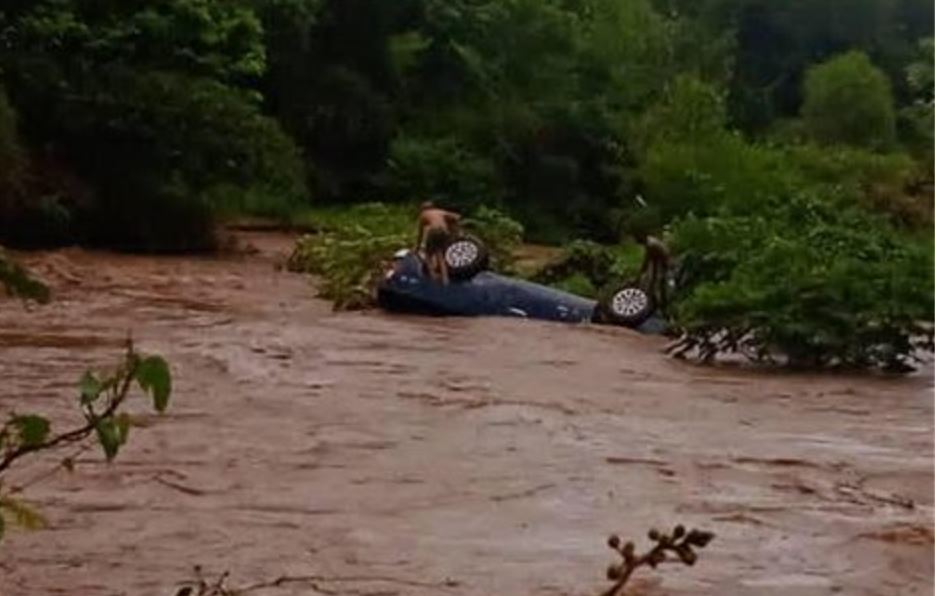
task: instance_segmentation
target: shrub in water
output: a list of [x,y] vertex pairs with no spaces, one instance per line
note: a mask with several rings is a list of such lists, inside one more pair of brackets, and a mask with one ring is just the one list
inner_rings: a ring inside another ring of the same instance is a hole
[[768,213],[758,215],[688,218],[675,225],[676,248],[681,255],[684,284],[675,310],[677,320],[686,333],[682,346],[698,348],[705,359],[724,352],[740,352],[758,359],[786,357],[791,364],[814,366],[835,365],[903,369],[915,357],[915,341],[930,335],[933,287],[931,243],[917,242],[899,234],[884,220],[843,204],[799,194],[786,201],[775,201]]
[[515,260],[514,253],[523,241],[524,228],[520,223],[498,210],[483,205],[461,222],[464,230],[475,235],[483,241],[487,248],[491,257],[491,265],[494,269],[505,272],[511,271]]

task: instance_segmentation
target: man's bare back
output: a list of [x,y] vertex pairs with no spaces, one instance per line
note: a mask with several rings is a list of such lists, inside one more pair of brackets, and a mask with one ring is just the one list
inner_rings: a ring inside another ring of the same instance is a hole
[[457,231],[460,215],[435,207],[431,202],[427,202],[422,205],[418,219],[418,233],[416,249],[422,248],[424,242],[425,257],[430,275],[434,278],[440,278],[443,283],[447,283],[448,279],[447,265],[444,258],[444,253],[451,238]]
[[419,217],[419,223],[420,229],[425,229],[440,228],[451,234],[460,219],[458,215],[435,207],[431,207],[421,211]]

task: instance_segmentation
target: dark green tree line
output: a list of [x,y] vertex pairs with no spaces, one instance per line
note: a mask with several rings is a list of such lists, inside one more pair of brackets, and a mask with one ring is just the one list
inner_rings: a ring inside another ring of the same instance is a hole
[[[924,108],[918,107],[919,87],[906,71],[920,60],[919,40],[931,37],[932,5],[921,0],[884,0],[789,2],[777,0],[355,0],[159,0],[155,2],[90,0],[12,0],[0,8],[0,75],[10,106],[3,113],[3,147],[17,146],[18,167],[5,168],[0,233],[8,242],[82,240],[141,248],[195,248],[204,245],[217,214],[247,212],[282,214],[312,198],[319,201],[411,200],[431,196],[462,209],[484,204],[501,205],[523,221],[534,238],[556,241],[581,235],[612,241],[618,231],[611,223],[634,208],[632,197],[654,183],[643,176],[646,160],[659,157],[648,141],[664,126],[659,107],[688,76],[712,85],[723,96],[724,126],[758,137],[852,143],[852,133],[872,134],[874,150],[907,148],[918,156],[928,155]],[[869,115],[840,76],[822,75],[817,65],[849,51],[864,66],[852,76],[877,82]],[[819,131],[826,113],[840,117],[844,131]],[[879,115],[885,121],[879,134],[854,124]],[[824,86],[824,113],[809,100]]]

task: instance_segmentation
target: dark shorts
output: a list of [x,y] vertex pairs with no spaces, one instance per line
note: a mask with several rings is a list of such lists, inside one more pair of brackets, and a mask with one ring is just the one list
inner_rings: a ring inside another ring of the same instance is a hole
[[449,243],[450,235],[447,230],[440,228],[431,228],[426,232],[425,245],[426,254],[432,254],[443,253],[446,249]]

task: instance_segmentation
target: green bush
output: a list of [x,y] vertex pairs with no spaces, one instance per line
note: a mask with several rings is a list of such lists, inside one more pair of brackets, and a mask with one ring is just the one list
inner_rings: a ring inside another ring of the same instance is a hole
[[386,187],[391,199],[402,201],[432,200],[444,207],[463,212],[468,212],[482,205],[497,205],[500,199],[500,186],[494,166],[490,161],[471,151],[453,138],[422,139],[402,136],[393,141],[388,160]]
[[803,91],[802,115],[808,134],[817,141],[829,144],[839,143],[875,149],[889,148],[895,140],[895,122],[894,103],[889,81],[884,73],[874,66],[863,52],[851,51],[812,67],[806,72]]
[[0,85],[0,234],[18,217],[23,193],[24,152],[21,146],[17,130],[17,116],[7,97],[5,90]]
[[930,37],[919,40],[916,59],[905,68],[905,80],[911,94],[910,104],[901,108],[898,114],[898,123],[901,139],[922,167],[922,178],[929,184],[929,192],[935,180],[935,38]]
[[674,233],[684,275],[675,310],[677,321],[686,333],[683,346],[697,348],[705,359],[734,350],[758,359],[786,358],[794,365],[904,368],[915,355],[914,341],[931,332],[924,323],[933,319],[932,243],[917,243],[901,235],[883,220],[844,203],[800,194],[776,200],[760,214],[686,219],[676,224]]
[[363,227],[355,227],[344,231],[304,236],[299,239],[288,261],[288,267],[291,271],[309,273],[320,276],[319,296],[331,300],[336,310],[352,310],[369,307],[373,304],[376,285],[380,280],[384,269],[395,251],[411,242],[411,236],[403,234],[378,234]]
[[473,234],[482,240],[488,249],[491,257],[491,268],[503,272],[512,272],[515,261],[515,251],[522,244],[524,231],[523,225],[502,212],[482,205],[467,218],[462,221],[462,226],[465,231]]
[[661,141],[651,146],[640,171],[645,183],[645,196],[650,205],[658,209],[664,222],[688,213],[709,214],[724,209],[736,211],[753,209],[777,192],[787,191],[797,183],[796,172],[790,168],[780,152],[766,146],[749,143],[738,135],[722,132],[700,143],[688,143],[677,141]]
[[111,181],[106,191],[101,191],[92,207],[78,214],[76,226],[85,232],[90,241],[124,250],[163,252],[206,251],[216,247],[214,210],[205,197],[187,186],[180,175],[174,174],[167,180],[154,180],[147,178],[127,178]]
[[307,199],[306,176],[300,152],[276,121],[261,114],[261,96],[240,86],[263,73],[265,61],[261,27],[252,10],[242,4],[195,0],[174,0],[147,7],[134,3],[92,8],[81,2],[43,0],[10,11],[4,21],[0,69],[21,118],[22,137],[34,149],[35,160],[49,159],[80,180],[80,194],[49,186],[44,164],[32,164],[27,187],[17,203],[15,217],[6,218],[0,234],[9,239],[27,225],[38,236],[62,236],[59,241],[76,240],[149,250],[182,250],[211,247],[212,220],[218,212],[251,211],[283,214]]
[[850,195],[866,209],[888,215],[904,226],[921,227],[931,226],[932,220],[932,202],[930,194],[913,193],[912,189],[920,174],[918,164],[906,153],[879,153],[852,147],[823,147],[810,144],[790,146],[784,149],[785,157],[790,165],[802,179],[802,185],[822,185]]
[[217,213],[285,214],[306,200],[304,169],[296,148],[274,121],[261,115],[249,95],[212,81],[158,73],[118,73],[106,78],[97,89],[99,105],[92,111],[82,105],[66,105],[65,118],[72,130],[68,144],[80,174],[94,186],[94,198],[79,216],[89,241],[132,249],[155,250],[192,250],[212,247],[212,221]]
[[689,213],[700,215],[719,213],[758,213],[772,197],[799,191],[846,194],[869,210],[885,213],[906,225],[924,225],[932,220],[931,198],[920,193],[912,194],[909,189],[918,177],[918,166],[908,155],[900,153],[878,153],[855,147],[804,144],[779,147],[749,142],[738,136],[724,133],[710,137],[705,143],[657,142],[651,146],[642,170],[646,188],[646,198],[664,222]]
[[319,233],[306,235],[299,239],[287,263],[288,270],[299,272],[310,273],[320,277],[319,295],[332,301],[336,310],[352,310],[372,306],[376,287],[386,265],[396,251],[413,245],[416,237],[415,209],[407,206],[367,203],[349,207],[318,208],[306,212],[296,220],[305,227],[316,229]]
[[607,246],[584,240],[576,240],[565,246],[559,258],[543,267],[530,277],[533,281],[589,297],[597,297],[600,292],[617,284],[636,281],[642,259],[642,248],[633,244],[626,244],[618,246]]
[[694,76],[680,75],[668,87],[661,101],[646,112],[640,124],[638,134],[644,147],[660,141],[700,144],[724,134],[727,124],[727,113],[724,93],[714,85],[708,84]]
[[87,194],[86,189],[73,173],[56,160],[31,156],[29,152],[21,143],[18,131],[18,116],[0,86],[0,239],[12,246],[36,247],[67,241],[74,240],[74,208]]

